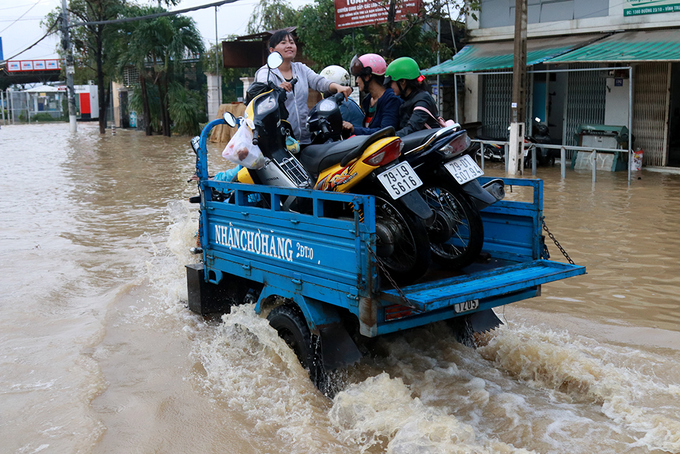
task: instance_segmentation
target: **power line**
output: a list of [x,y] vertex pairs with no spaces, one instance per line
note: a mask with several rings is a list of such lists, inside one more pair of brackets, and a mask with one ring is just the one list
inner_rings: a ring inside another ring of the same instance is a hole
[[210,8],[236,2],[237,0],[221,0],[221,1],[180,10],[170,11],[143,16],[119,19],[99,21],[93,21],[74,23],[69,25],[69,28],[80,26],[98,25],[109,24],[123,23],[141,20],[150,19],[167,16],[181,14],[202,9]]
[[25,12],[18,18],[12,22],[12,23],[2,30],[1,29],[0,33],[2,33],[13,25],[22,18],[36,6],[40,3],[41,0],[38,0]]
[[45,34],[40,39],[30,46],[10,57],[4,60],[5,61],[6,61],[10,60],[27,51],[32,48],[38,44],[48,36],[50,35],[55,26],[56,26],[57,22],[55,21]]

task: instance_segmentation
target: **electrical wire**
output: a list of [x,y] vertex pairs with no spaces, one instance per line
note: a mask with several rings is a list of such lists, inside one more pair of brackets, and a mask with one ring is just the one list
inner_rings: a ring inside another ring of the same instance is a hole
[[4,62],[8,61],[29,50],[38,44],[48,36],[51,34],[54,28],[57,24],[56,20],[45,34],[40,39],[30,46],[17,53],[10,57],[2,61],[3,62]]
[[18,18],[15,20],[5,28],[2,30],[0,30],[0,34],[2,33],[13,25],[17,22],[27,14],[36,6],[40,3],[41,0],[39,0],[34,4],[25,12]]
[[141,20],[150,19],[184,13],[222,5],[236,2],[237,0],[222,0],[220,1],[180,10],[170,11],[148,15],[128,18],[108,20],[98,21],[79,22],[77,23],[69,24],[69,28],[84,26],[123,23]]

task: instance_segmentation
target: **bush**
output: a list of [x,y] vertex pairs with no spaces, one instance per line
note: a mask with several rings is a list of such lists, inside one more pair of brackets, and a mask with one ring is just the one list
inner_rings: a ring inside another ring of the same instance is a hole
[[62,119],[53,117],[51,114],[43,112],[44,113],[39,113],[34,115],[31,117],[31,121],[41,122],[42,121],[59,121]]
[[199,123],[205,119],[205,113],[202,107],[203,102],[200,94],[191,91],[179,84],[175,83],[170,87],[169,94],[169,110],[173,123],[173,132],[183,135],[197,135],[200,131],[200,127]]

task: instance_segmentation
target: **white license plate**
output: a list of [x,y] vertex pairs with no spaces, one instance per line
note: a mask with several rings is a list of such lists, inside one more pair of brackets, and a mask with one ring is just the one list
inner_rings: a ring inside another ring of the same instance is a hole
[[454,311],[457,313],[462,313],[470,311],[475,310],[479,307],[479,300],[469,300],[471,301],[466,301],[462,303],[458,303],[454,304]]
[[423,184],[421,180],[408,162],[403,162],[378,175],[380,182],[389,193],[391,197],[395,200],[404,195],[419,187]]
[[473,180],[485,174],[476,163],[468,154],[461,157],[445,163],[445,167],[456,180],[461,185]]

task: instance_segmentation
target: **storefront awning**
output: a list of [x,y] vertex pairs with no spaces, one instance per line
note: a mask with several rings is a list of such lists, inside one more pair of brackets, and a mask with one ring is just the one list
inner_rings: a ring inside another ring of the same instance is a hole
[[[477,43],[467,45],[451,59],[421,72],[426,75],[449,74],[471,72],[477,72],[497,69],[512,68],[514,56],[514,43],[511,39],[506,41]],[[568,37],[562,37],[531,39],[527,40],[527,66],[535,65],[554,58],[599,39],[603,35],[573,35]]]
[[551,58],[546,63],[610,62],[668,61],[680,61],[680,29],[672,30],[634,31],[618,33],[568,53]]

